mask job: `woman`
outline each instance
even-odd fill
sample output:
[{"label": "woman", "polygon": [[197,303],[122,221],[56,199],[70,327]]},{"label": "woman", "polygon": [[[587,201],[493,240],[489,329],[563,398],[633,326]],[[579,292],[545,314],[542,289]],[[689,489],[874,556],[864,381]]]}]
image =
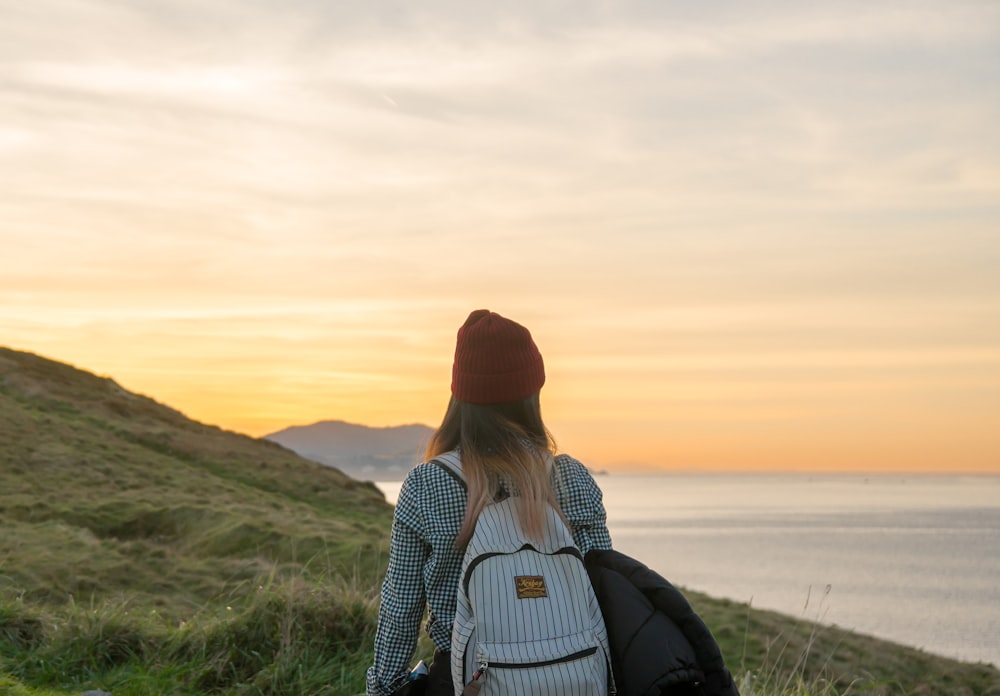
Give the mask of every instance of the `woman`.
[{"label": "woman", "polygon": [[[389,563],[382,589],[374,662],[367,674],[367,696],[389,696],[405,684],[426,605],[430,611],[426,629],[436,648],[426,696],[452,695],[449,655],[463,547],[472,535],[480,512],[490,503],[511,494],[518,496],[522,524],[528,534],[540,532],[546,503],[555,508],[566,521],[580,552],[611,548],[601,491],[583,464],[565,455],[553,457],[554,444],[541,418],[538,394],[545,381],[543,360],[527,328],[488,310],[475,310],[458,331],[451,389],[452,397],[442,423],[430,441],[424,462],[410,471],[399,493],[392,530]],[[449,457],[459,462],[467,488],[443,467],[430,461],[437,457]]]}]

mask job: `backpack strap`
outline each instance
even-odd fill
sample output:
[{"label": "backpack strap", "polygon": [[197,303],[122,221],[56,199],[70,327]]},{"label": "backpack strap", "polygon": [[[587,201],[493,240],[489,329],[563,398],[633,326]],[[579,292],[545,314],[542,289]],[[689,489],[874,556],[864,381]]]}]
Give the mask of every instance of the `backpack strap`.
[{"label": "backpack strap", "polygon": [[451,476],[463,489],[467,491],[467,485],[464,479],[460,464],[456,455],[449,453],[431,460],[430,463],[438,466]]}]

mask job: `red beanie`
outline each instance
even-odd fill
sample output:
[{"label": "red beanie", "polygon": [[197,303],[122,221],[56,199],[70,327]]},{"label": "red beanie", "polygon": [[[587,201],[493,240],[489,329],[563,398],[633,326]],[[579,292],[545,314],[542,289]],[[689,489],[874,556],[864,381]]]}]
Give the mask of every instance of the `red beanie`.
[{"label": "red beanie", "polygon": [[487,310],[474,310],[458,332],[453,370],[452,393],[457,400],[480,405],[500,403],[524,399],[539,392],[545,381],[544,368],[542,358],[528,330],[519,324]]}]

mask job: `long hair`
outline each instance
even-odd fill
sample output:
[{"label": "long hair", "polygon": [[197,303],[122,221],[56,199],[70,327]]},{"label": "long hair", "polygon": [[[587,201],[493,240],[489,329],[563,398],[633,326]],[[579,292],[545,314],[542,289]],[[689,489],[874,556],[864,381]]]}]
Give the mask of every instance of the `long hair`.
[{"label": "long hair", "polygon": [[[523,529],[530,538],[541,538],[546,502],[561,514],[552,485],[550,463],[556,446],[541,417],[538,394],[526,399],[490,405],[477,405],[451,398],[441,425],[430,439],[426,452],[427,460],[456,448],[460,450],[463,472],[468,488],[468,500],[464,518],[455,545],[461,549],[469,542],[481,511],[504,493],[517,496],[518,509]],[[514,490],[505,490],[505,486],[512,486]]]}]

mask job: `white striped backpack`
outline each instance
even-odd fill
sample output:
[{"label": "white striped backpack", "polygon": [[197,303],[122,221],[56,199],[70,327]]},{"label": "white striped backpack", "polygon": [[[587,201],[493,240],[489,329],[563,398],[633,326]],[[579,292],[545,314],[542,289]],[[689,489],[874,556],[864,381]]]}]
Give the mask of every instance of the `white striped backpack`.
[{"label": "white striped backpack", "polygon": [[[482,512],[464,554],[452,635],[451,672],[456,696],[606,696],[614,691],[609,659],[610,651],[604,620],[581,555],[566,524],[554,509],[547,505],[543,539],[533,541],[526,536],[519,521],[516,496],[488,505]],[[457,457],[447,455],[434,460],[466,487]]]}]

